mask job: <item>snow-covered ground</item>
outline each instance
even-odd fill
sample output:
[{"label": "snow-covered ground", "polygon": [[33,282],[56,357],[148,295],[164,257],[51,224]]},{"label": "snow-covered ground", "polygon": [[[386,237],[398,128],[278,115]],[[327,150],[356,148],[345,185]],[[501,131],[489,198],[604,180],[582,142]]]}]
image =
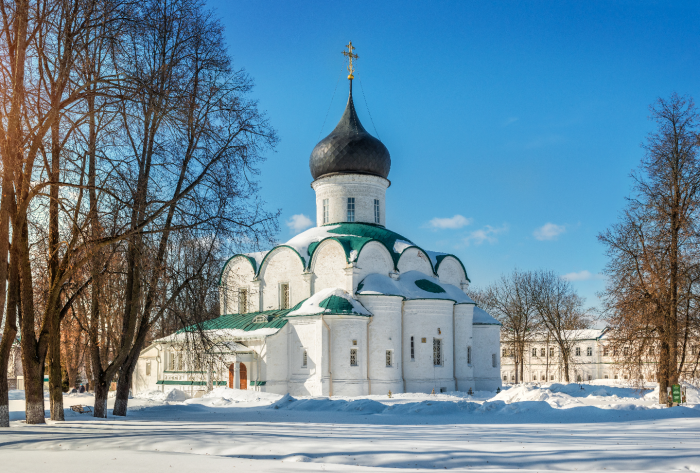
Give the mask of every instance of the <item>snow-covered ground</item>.
[{"label": "snow-covered ground", "polygon": [[[651,389],[640,391],[624,385],[596,383],[582,384],[524,385],[505,389],[500,393],[401,394],[355,398],[301,398],[219,388],[199,399],[190,399],[178,390],[138,393],[131,401],[127,418],[96,419],[66,409],[66,422],[31,427],[23,423],[23,391],[10,392],[11,429],[0,430],[0,471],[63,472],[87,469],[107,472],[186,471],[301,471],[376,472],[399,468],[409,471],[444,469],[456,471],[502,471],[516,469],[536,471],[700,471],[700,392],[689,387],[688,405],[669,409],[658,406],[658,391]],[[93,403],[90,394],[65,395],[66,406]]]}]

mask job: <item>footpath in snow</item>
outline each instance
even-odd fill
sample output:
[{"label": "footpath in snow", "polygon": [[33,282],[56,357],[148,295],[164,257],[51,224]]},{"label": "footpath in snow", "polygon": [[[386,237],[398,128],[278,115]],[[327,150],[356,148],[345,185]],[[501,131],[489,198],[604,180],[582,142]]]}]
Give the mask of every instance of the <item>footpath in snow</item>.
[{"label": "footpath in snow", "polygon": [[104,471],[183,471],[190,468],[203,471],[382,471],[399,468],[409,471],[443,469],[458,471],[501,471],[520,469],[539,471],[700,471],[700,392],[689,387],[688,405],[669,409],[658,406],[658,391],[652,384],[645,391],[618,384],[582,384],[521,385],[494,392],[427,394],[374,395],[356,398],[297,397],[218,388],[201,398],[191,399],[179,390],[140,392],[130,400],[129,416],[97,419],[68,410],[71,404],[92,404],[92,395],[65,395],[66,422],[31,427],[23,423],[23,391],[11,391],[10,411],[13,428],[0,432],[0,457],[19,471],[34,472],[30,458],[40,459],[57,467],[50,471],[75,471],[71,458],[90,466],[99,458]]}]

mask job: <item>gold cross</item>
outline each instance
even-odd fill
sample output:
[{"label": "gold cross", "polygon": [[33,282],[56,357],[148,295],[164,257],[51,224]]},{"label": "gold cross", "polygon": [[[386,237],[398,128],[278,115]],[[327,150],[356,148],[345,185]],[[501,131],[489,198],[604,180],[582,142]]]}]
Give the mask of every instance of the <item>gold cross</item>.
[{"label": "gold cross", "polygon": [[349,51],[343,51],[342,54],[348,58],[349,62],[347,67],[349,74],[347,78],[351,80],[354,79],[353,73],[354,71],[353,59],[359,59],[359,56],[357,54],[353,54],[354,48],[351,41],[346,47]]}]

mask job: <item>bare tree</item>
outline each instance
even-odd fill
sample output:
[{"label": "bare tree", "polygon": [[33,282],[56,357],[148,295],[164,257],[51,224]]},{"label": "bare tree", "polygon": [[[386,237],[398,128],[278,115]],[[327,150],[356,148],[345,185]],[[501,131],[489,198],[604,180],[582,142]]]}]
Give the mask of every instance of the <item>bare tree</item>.
[{"label": "bare tree", "polygon": [[[615,339],[628,346],[629,356],[639,356],[639,350],[656,346],[657,376],[660,389],[659,403],[666,404],[666,387],[677,382],[688,354],[688,341],[697,330],[699,244],[697,226],[700,191],[700,167],[698,161],[698,113],[692,99],[674,94],[668,99],[660,99],[649,109],[658,129],[649,135],[643,146],[645,154],[638,170],[632,173],[634,192],[618,222],[598,237],[606,245],[609,262],[606,268],[608,283],[604,294],[608,321],[615,330]],[[624,362],[631,367],[634,363]]]},{"label": "bare tree", "polygon": [[533,300],[542,324],[558,347],[559,355],[558,359],[566,382],[570,382],[570,374],[574,359],[573,349],[580,336],[580,331],[591,327],[592,321],[584,309],[584,301],[576,292],[569,281],[562,278],[552,271],[540,270],[535,272],[530,282]]}]

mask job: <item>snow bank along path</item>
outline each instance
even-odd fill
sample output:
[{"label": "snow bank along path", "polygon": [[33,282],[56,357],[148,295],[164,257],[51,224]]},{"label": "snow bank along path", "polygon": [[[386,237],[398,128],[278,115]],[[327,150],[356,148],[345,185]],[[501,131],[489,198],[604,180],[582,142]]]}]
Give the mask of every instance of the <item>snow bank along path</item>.
[{"label": "snow bank along path", "polygon": [[[385,468],[475,470],[504,471],[519,468],[536,471],[609,471],[613,470],[700,471],[700,401],[697,390],[691,390],[689,407],[659,408],[653,391],[639,392],[629,387],[609,385],[556,385],[538,386],[527,385],[506,389],[499,393],[453,393],[436,395],[410,394],[356,398],[301,398],[219,388],[201,399],[185,399],[179,391],[139,393],[132,399],[129,417],[98,420],[67,411],[67,422],[30,427],[15,419],[10,430],[0,431],[0,460],[19,468],[30,456],[57,466],[56,473],[67,463],[73,472],[76,464],[100,465],[102,471],[182,471],[190,465],[202,471],[389,471]],[[18,418],[15,408],[24,402],[13,392],[12,417]],[[85,404],[84,395],[76,398]],[[74,397],[66,396],[67,405]]]}]

